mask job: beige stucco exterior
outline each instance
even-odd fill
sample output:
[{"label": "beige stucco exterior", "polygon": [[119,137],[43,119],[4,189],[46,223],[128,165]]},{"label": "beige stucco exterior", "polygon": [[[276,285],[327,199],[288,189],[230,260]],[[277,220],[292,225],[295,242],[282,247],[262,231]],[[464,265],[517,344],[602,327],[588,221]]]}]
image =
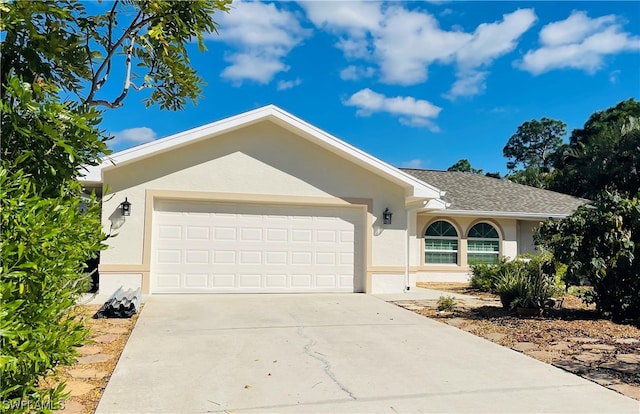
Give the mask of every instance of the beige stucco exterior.
[{"label": "beige stucco exterior", "polygon": [[[358,213],[354,245],[356,253],[354,291],[371,293],[401,292],[421,281],[466,281],[469,276],[466,233],[477,222],[488,222],[496,228],[500,236],[500,257],[510,257],[535,251],[532,235],[539,220],[508,217],[481,218],[473,214],[447,213],[440,190],[402,172],[276,108],[267,107],[113,155],[116,164],[105,161],[86,182],[103,187],[102,226],[108,237],[108,249],[102,253],[100,264],[100,288],[107,294],[121,286],[142,288],[143,293],[150,293],[150,287],[155,204],[163,200],[248,205],[347,209]],[[434,220],[445,220],[454,225],[459,235],[458,263],[454,265],[429,265],[424,263],[424,231]],[[131,216],[121,216],[120,205],[126,198],[131,204]],[[392,224],[382,224],[382,213],[387,207],[393,214]]]},{"label": "beige stucco exterior", "polygon": [[[148,291],[153,204],[156,199],[187,199],[217,202],[360,207],[367,227],[363,251],[364,281],[355,284],[368,292],[375,290],[372,284],[372,275],[404,275],[406,231],[407,221],[404,213],[405,193],[403,188],[308,141],[271,122],[266,121],[227,134],[104,171],[103,175],[104,185],[108,190],[103,199],[103,227],[105,232],[114,236],[108,239],[109,248],[102,253],[100,269],[104,282],[109,278],[135,274],[141,282],[144,292]],[[132,205],[131,216],[125,218],[120,215],[120,203],[126,198]],[[385,207],[394,212],[392,225],[382,226],[381,217]]]}]

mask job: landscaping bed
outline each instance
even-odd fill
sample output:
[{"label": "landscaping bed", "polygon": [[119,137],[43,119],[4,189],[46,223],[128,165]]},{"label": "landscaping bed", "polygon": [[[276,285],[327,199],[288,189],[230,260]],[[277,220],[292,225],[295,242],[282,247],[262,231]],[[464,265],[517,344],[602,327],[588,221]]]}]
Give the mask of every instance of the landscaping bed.
[{"label": "landscaping bed", "polygon": [[48,378],[47,382],[54,384],[65,381],[67,385],[65,391],[70,393],[70,397],[64,401],[64,410],[55,412],[77,414],[94,413],[105,389],[138,318],[139,313],[129,319],[94,319],[90,318],[99,310],[100,305],[82,305],[77,308],[78,316],[84,319],[91,330],[90,343],[77,349],[79,354],[75,364],[68,366],[59,366],[57,374]]},{"label": "landscaping bed", "polygon": [[502,309],[498,296],[472,289],[468,284],[432,283],[419,283],[419,287],[460,294],[473,295],[478,299],[466,300],[457,299],[454,309],[449,312],[438,312],[436,300],[400,301],[396,304],[420,314],[469,332],[586,378],[640,401],[640,328],[634,325],[620,324],[598,318],[593,307],[587,307],[577,297],[566,295],[561,309],[546,309],[542,317],[520,317],[511,311]]}]

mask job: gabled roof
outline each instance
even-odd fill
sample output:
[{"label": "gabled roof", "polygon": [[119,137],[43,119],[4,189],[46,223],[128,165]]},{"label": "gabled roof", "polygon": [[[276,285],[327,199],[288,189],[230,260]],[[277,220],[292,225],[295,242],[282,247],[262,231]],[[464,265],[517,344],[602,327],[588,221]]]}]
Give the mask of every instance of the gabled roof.
[{"label": "gabled roof", "polygon": [[444,204],[440,199],[440,190],[432,185],[420,180],[325,132],[281,109],[273,105],[269,105],[260,108],[154,141],[115,153],[104,159],[100,165],[86,167],[86,171],[80,180],[88,184],[101,184],[104,171],[134,162],[166,152],[207,139],[213,139],[217,136],[264,121],[270,121],[314,143],[327,150],[364,168],[371,172],[399,185],[405,189],[406,203],[431,200],[428,206],[436,208],[444,208]]},{"label": "gabled roof", "polygon": [[446,214],[501,217],[530,218],[564,217],[571,214],[580,206],[588,202],[587,200],[564,194],[519,184],[507,180],[493,178],[471,173],[440,171],[416,169],[401,169],[421,180],[436,186],[446,192],[442,199],[450,204]]}]

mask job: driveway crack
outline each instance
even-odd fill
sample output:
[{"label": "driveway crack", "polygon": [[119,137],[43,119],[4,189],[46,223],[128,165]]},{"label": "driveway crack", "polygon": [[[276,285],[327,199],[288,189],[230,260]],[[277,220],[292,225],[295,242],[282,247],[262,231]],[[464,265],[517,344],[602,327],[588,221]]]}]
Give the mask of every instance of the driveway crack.
[{"label": "driveway crack", "polygon": [[332,370],[331,363],[319,353],[314,351],[312,349],[316,344],[318,342],[311,338],[304,333],[304,326],[298,326],[297,332],[299,336],[310,341],[305,345],[304,349],[304,353],[309,356],[319,361],[323,364],[325,373],[331,380],[335,384],[353,400],[357,400],[356,396],[343,385],[336,377]]}]

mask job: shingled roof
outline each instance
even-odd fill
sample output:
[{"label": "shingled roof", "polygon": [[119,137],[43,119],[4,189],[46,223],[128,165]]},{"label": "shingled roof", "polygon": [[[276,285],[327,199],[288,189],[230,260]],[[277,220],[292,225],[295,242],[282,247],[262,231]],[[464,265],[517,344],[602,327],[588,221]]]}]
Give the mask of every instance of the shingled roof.
[{"label": "shingled roof", "polygon": [[507,180],[493,178],[471,173],[402,168],[403,171],[446,192],[445,196],[441,198],[450,204],[448,211],[462,213],[466,211],[477,213],[485,212],[495,215],[533,217],[563,217],[571,214],[580,206],[588,202],[587,200],[564,194],[514,183]]}]

